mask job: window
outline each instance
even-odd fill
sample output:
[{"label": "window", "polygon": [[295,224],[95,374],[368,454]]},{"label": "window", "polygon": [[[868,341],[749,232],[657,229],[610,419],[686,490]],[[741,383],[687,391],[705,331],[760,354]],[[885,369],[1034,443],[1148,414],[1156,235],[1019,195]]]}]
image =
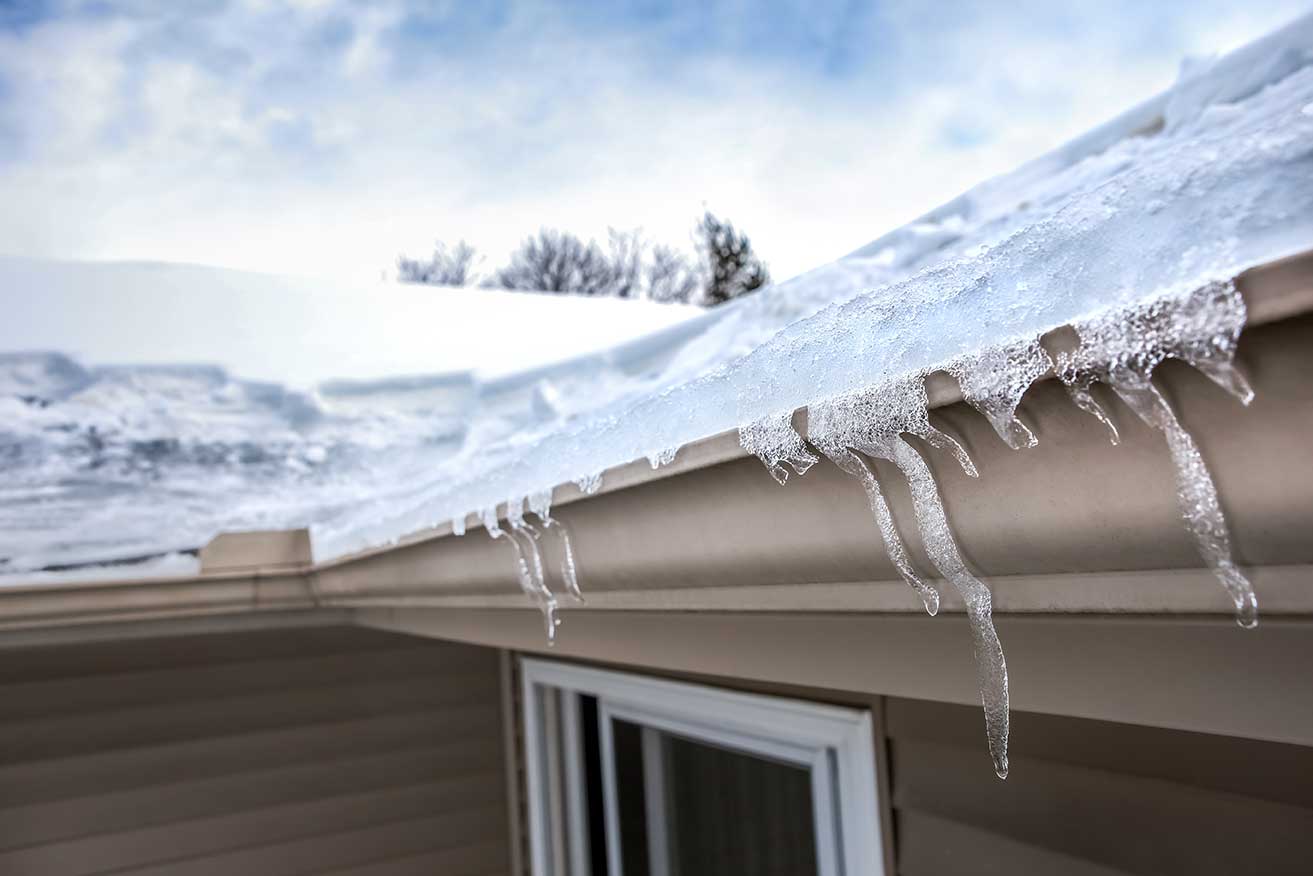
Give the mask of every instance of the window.
[{"label": "window", "polygon": [[871,716],[867,712],[527,658],[522,663],[531,851],[534,876],[696,876],[700,874],[859,876],[883,874]]}]

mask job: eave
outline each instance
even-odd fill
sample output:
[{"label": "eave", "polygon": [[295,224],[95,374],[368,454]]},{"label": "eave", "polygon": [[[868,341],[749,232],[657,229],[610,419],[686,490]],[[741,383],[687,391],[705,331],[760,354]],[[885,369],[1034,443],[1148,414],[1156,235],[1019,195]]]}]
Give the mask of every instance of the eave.
[{"label": "eave", "polygon": [[[558,487],[553,512],[571,528],[588,610],[787,611],[919,613],[922,607],[886,557],[859,488],[832,465],[822,465],[780,487],[739,446],[736,433],[723,433],[682,449],[673,464],[654,471],[644,459],[606,472],[600,492],[586,496],[571,484]],[[971,480],[939,453],[925,451],[967,561],[994,587],[996,613],[1227,616],[1231,605],[1193,550],[1176,507],[1171,467],[1161,437],[1118,408],[1123,444],[1112,447],[1093,421],[1075,408],[1055,380],[1040,381],[1026,396],[1020,412],[1041,439],[1038,447],[1016,452],[1003,445],[947,377],[930,385],[933,416],[971,451],[982,477]],[[1256,388],[1256,401],[1246,409],[1187,367],[1170,361],[1157,374],[1213,470],[1231,526],[1237,557],[1252,577],[1265,618],[1313,616],[1313,587],[1306,586],[1313,561],[1313,466],[1307,442],[1313,417],[1313,253],[1248,270],[1236,279],[1251,313],[1238,358]],[[448,524],[395,545],[304,568],[282,565],[178,578],[0,588],[0,630],[127,619],[336,607],[530,608],[515,582],[513,555],[505,541],[489,539],[473,523],[466,537],[454,537]],[[913,524],[909,496],[896,472],[876,463],[901,531],[919,567],[930,568]],[[943,611],[962,610],[946,589]]]}]

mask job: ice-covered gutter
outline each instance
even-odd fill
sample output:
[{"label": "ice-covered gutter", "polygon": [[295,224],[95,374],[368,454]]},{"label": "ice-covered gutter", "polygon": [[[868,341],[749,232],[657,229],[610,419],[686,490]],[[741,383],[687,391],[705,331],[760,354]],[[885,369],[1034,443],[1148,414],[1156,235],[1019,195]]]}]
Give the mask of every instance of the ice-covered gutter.
[{"label": "ice-covered gutter", "polygon": [[[646,454],[654,468],[673,460],[678,447],[738,425],[745,443],[782,482],[787,462],[801,475],[818,459],[790,424],[796,408],[809,409],[809,444],[862,482],[891,558],[933,615],[940,599],[908,561],[867,457],[891,461],[911,485],[917,523],[934,569],[957,589],[971,619],[991,750],[999,776],[1007,774],[1008,684],[1004,655],[991,618],[991,592],[969,570],[952,537],[934,477],[906,434],[954,454],[968,475],[976,467],[959,443],[930,424],[925,381],[932,371],[945,370],[1013,448],[1032,447],[1035,435],[1014,415],[1018,401],[1034,381],[1056,369],[1078,407],[1112,424],[1089,390],[1095,381],[1109,385],[1146,423],[1164,434],[1175,463],[1180,510],[1197,548],[1232,597],[1241,626],[1254,625],[1258,607],[1251,585],[1234,562],[1217,492],[1197,446],[1151,378],[1164,358],[1183,359],[1247,403],[1253,395],[1231,361],[1247,314],[1230,279],[1246,268],[1307,248],[1313,240],[1313,17],[1309,17],[1192,75],[1171,92],[1016,175],[990,183],[827,270],[833,274],[897,265],[909,269],[872,290],[805,314],[810,292],[826,285],[810,275],[760,295],[705,330],[706,339],[729,340],[724,333],[750,328],[775,332],[744,354],[671,367],[639,392],[451,472],[415,507],[374,523],[373,534],[418,528],[400,522],[407,513],[454,519],[463,532],[466,512],[477,509],[488,533],[513,545],[521,588],[543,610],[549,639],[555,634],[558,599],[547,583],[539,542],[549,535],[551,489],[571,479],[591,485],[598,471]],[[565,580],[569,598],[580,599],[571,563]],[[1072,331],[1064,347],[1051,334],[1064,326]],[[524,521],[526,500],[540,527]],[[497,523],[502,499],[509,528]],[[940,257],[913,270],[931,251]]]},{"label": "ice-covered gutter", "polygon": [[[529,430],[427,473],[429,483],[403,508],[394,503],[365,510],[352,524],[316,532],[320,557],[335,556],[586,477],[636,458],[656,457],[701,438],[813,402],[934,368],[997,343],[1033,337],[1108,307],[1185,293],[1305,247],[1313,240],[1313,165],[1307,152],[1313,142],[1313,73],[1306,64],[1313,42],[1313,21],[1305,19],[1196,75],[1159,101],[1165,114],[1161,131],[1141,135],[1140,113],[1121,125],[1137,126],[1104,150],[1075,161],[1068,153],[1040,186],[1034,170],[1024,169],[1012,210],[997,209],[1010,183],[995,180],[955,203],[962,209],[939,223],[955,227],[953,241],[941,241],[931,256],[919,250],[846,259],[746,300],[682,344],[658,373],[626,378],[626,389],[600,408],[575,411],[538,433]],[[1199,94],[1238,98],[1228,103],[1200,101]]]}]

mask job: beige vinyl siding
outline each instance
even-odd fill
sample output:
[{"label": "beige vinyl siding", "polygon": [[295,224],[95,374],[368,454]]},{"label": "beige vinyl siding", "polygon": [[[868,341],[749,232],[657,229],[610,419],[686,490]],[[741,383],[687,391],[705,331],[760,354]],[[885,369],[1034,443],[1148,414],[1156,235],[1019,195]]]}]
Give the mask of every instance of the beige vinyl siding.
[{"label": "beige vinyl siding", "polygon": [[1307,874],[1313,839],[1313,748],[1032,713],[1013,713],[1010,778],[1001,782],[992,775],[984,745],[983,723],[979,709],[892,697],[885,702],[897,870],[900,876],[971,874],[1152,874],[1189,876]]},{"label": "beige vinyl siding", "polygon": [[351,874],[355,876],[420,873],[487,874],[508,872],[507,817],[498,654],[492,649],[420,640],[349,628],[310,628],[111,642],[9,651],[0,665],[0,872],[8,876],[98,874]]}]

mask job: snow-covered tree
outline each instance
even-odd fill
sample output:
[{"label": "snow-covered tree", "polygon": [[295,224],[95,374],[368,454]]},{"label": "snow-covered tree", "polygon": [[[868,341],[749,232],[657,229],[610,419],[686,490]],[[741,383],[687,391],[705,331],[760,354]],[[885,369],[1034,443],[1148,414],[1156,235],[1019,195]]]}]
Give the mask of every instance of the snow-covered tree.
[{"label": "snow-covered tree", "polygon": [[472,284],[477,278],[474,269],[476,262],[476,250],[462,239],[455,247],[449,248],[442,242],[436,243],[431,260],[424,261],[398,257],[397,276],[400,282],[450,286],[463,286]]},{"label": "snow-covered tree", "polygon": [[482,284],[489,287],[564,293],[591,296],[615,295],[620,291],[617,286],[617,270],[608,256],[595,241],[585,241],[573,234],[543,227],[536,235],[525,239],[517,250],[512,253],[509,264],[493,273]]},{"label": "snow-covered tree", "polygon": [[[693,259],[674,247],[649,243],[639,230],[627,231],[609,230],[607,248],[568,232],[546,228],[525,239],[511,255],[508,263],[484,278],[480,284],[486,287],[580,295],[637,298],[714,306],[757,289],[770,280],[766,267],[752,250],[749,238],[708,211],[696,226],[695,236],[699,258]],[[429,261],[398,259],[398,278],[403,282],[466,286],[474,282],[475,249],[462,241],[452,249],[439,242]]]},{"label": "snow-covered tree", "polygon": [[737,231],[730,222],[719,218],[707,210],[697,228],[699,248],[708,265],[708,274],[699,302],[706,307],[714,306],[753,291],[770,282],[766,265],[754,254],[749,237]]}]

